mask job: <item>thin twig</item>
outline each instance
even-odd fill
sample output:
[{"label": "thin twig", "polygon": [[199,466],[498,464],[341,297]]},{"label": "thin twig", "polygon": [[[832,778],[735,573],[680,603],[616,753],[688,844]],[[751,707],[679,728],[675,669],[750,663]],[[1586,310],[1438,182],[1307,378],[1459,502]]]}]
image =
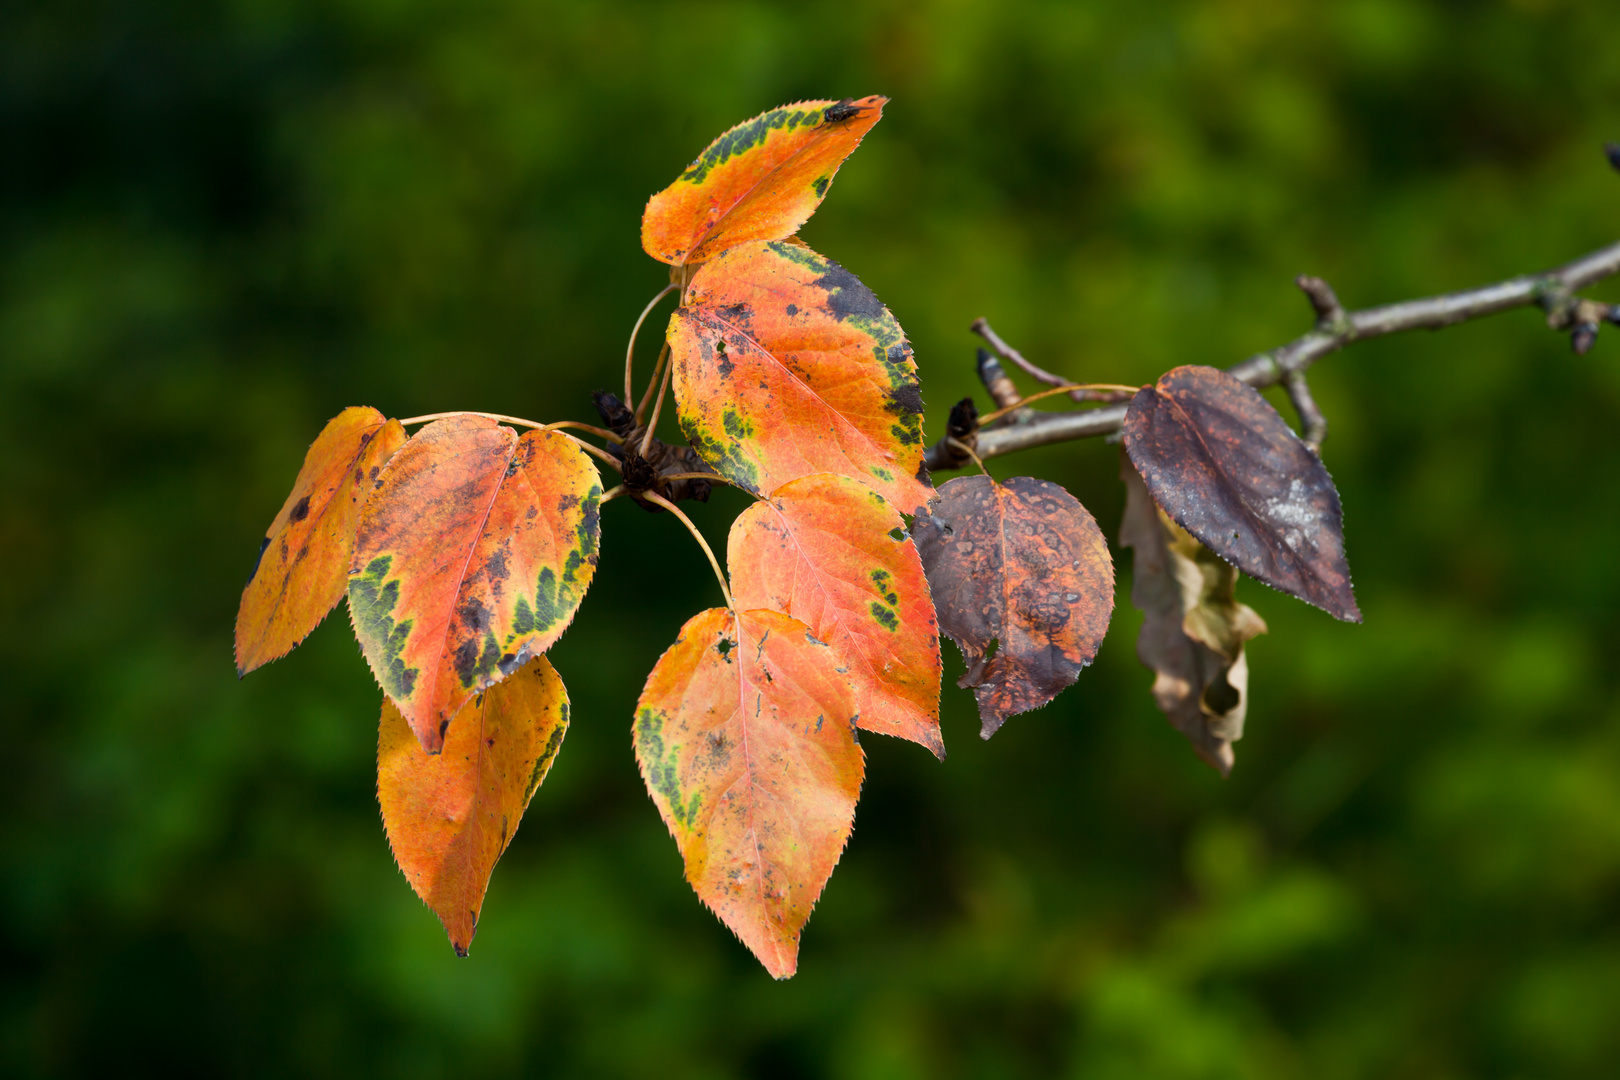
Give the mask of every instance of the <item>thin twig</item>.
[{"label": "thin twig", "polygon": [[1319,455],[1328,430],[1327,420],[1314,400],[1304,371],[1293,371],[1285,378],[1285,384],[1290,400],[1299,416],[1301,424],[1303,441]]},{"label": "thin twig", "polygon": [[641,497],[662,507],[679,518],[702,548],[715,574],[728,608],[735,612],[736,610],[725,576],[714,553],[701,533],[689,518],[672,502],[655,492],[648,490],[640,493]]},{"label": "thin twig", "polygon": [[634,324],[627,348],[625,368],[625,401],[631,401],[633,394],[632,371],[635,344],[642,324],[662,298],[677,288],[677,284],[671,283],[663,288],[646,306]]},{"label": "thin twig", "polygon": [[[1620,243],[1612,244],[1550,271],[1522,276],[1478,288],[1345,313],[1337,328],[1318,327],[1283,346],[1254,356],[1227,369],[1230,374],[1257,389],[1282,382],[1291,371],[1303,371],[1319,360],[1353,342],[1415,329],[1436,329],[1518,307],[1538,305],[1549,313],[1549,321],[1561,330],[1579,302],[1575,292],[1620,272]],[[985,459],[1039,446],[1118,432],[1128,407],[1121,403],[1087,411],[1064,413],[1038,412],[1022,425],[1000,427],[977,435],[977,457]],[[925,461],[929,470],[947,470],[959,467],[944,439],[932,446]],[[1027,370],[1034,366],[1013,355],[1002,354]]]}]

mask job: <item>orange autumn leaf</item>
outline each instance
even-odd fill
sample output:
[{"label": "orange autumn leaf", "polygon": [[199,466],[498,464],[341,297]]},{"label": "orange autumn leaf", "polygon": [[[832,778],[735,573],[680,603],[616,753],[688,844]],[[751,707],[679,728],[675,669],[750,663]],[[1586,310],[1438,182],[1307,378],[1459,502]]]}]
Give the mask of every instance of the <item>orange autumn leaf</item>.
[{"label": "orange autumn leaf", "polygon": [[538,656],[508,678],[474,699],[457,718],[439,755],[427,755],[395,703],[384,697],[379,733],[378,796],[385,828],[397,863],[419,897],[437,913],[458,955],[467,956],[491,874],[555,757],[569,723],[569,702],[560,678],[545,656]]},{"label": "orange autumn leaf", "polygon": [[430,423],[398,451],[380,477],[357,527],[349,587],[351,617],[363,652],[382,688],[400,709],[428,753],[437,753],[452,718],[467,701],[549,647],[568,626],[591,580],[597,560],[601,487],[595,467],[574,441],[559,432],[531,431],[521,437],[490,419],[468,415]]},{"label": "orange autumn leaf", "polygon": [[860,728],[916,741],[943,759],[944,749],[939,722],[941,662],[934,608],[921,560],[899,514],[880,496],[855,480],[830,474],[818,474],[788,483],[741,513],[731,528],[728,551],[733,596],[740,608],[764,608],[782,612],[807,624],[815,636],[830,645],[856,695]]},{"label": "orange autumn leaf", "polygon": [[344,595],[356,521],[361,505],[381,467],[407,439],[403,427],[371,407],[350,407],[331,420],[312,444],[285,503],[267,531],[254,570],[243,593],[236,624],[235,651],[239,676],[287,654],[317,626]]},{"label": "orange autumn leaf", "polygon": [[855,701],[828,646],[816,639],[804,623],[777,612],[715,608],[691,618],[651,672],[638,704],[633,743],[644,780],[684,858],[687,878],[697,893],[776,978],[789,978],[796,969],[799,935],[849,837],[865,762],[854,733]]},{"label": "orange autumn leaf", "polygon": [[865,285],[837,264],[800,245],[768,241],[733,248],[705,264],[692,279],[684,305],[672,316],[668,332],[680,426],[691,444],[719,474],[759,496],[801,477],[827,471],[865,482],[901,511],[911,513],[933,496],[924,463],[921,393],[911,349],[897,321]]},{"label": "orange autumn leaf", "polygon": [[840,166],[881,116],[885,97],[872,96],[856,100],[803,102],[768,111],[727,131],[707,147],[674,183],[650,199],[642,220],[642,244],[651,257],[676,266],[700,262],[734,245],[750,241],[782,239],[794,233],[817,209]]}]

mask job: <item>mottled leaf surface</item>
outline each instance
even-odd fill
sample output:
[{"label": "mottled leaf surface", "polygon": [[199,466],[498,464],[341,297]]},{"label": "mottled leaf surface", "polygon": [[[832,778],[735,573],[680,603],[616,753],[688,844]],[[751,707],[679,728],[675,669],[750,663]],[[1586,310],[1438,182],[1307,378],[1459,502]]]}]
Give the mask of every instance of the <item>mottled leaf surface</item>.
[{"label": "mottled leaf surface", "polygon": [[360,507],[381,468],[406,439],[403,427],[369,407],[349,407],[328,423],[309,449],[286,501],[266,532],[254,570],[243,593],[236,624],[235,649],[239,676],[286,654],[309,634],[341,599],[346,589],[352,542]]},{"label": "mottled leaf surface", "polygon": [[569,699],[558,675],[545,656],[537,656],[508,678],[475,698],[457,717],[440,754],[428,755],[394,703],[384,697],[379,733],[378,794],[384,825],[397,862],[418,896],[438,914],[458,955],[467,956],[491,873],[512,838],[531,799],[551,766],[569,724]]},{"label": "mottled leaf surface", "polygon": [[803,102],[768,111],[727,131],[710,145],[674,183],[650,199],[642,219],[643,248],[655,259],[675,265],[700,262],[730,247],[750,241],[783,239],[794,233],[818,208],[839,167],[881,117],[885,97],[872,96],[856,100]]},{"label": "mottled leaf surface", "polygon": [[883,498],[856,480],[829,474],[818,474],[788,483],[742,512],[732,525],[727,553],[733,594],[739,608],[775,609],[805,623],[833,652],[855,692],[861,729],[906,738],[945,756],[938,718],[941,666],[934,609],[921,561],[899,514]]},{"label": "mottled leaf surface", "polygon": [[982,721],[981,736],[988,739],[1009,716],[1043,706],[1076,680],[1081,669],[1093,659],[1106,631],[1114,603],[1113,566],[1104,537],[1090,513],[1058,484],[1022,476],[1000,485],[986,475],[957,477],[940,488],[937,504],[917,516],[912,530],[932,591],[940,627],[959,644],[969,667],[958,685],[974,688]]},{"label": "mottled leaf surface", "polygon": [[651,673],[639,701],[633,735],[637,759],[646,785],[679,847],[692,888],[777,979],[795,972],[800,932],[847,842],[864,770],[864,758],[854,734],[855,701],[831,651],[803,623],[779,612],[714,609],[691,618]]},{"label": "mottled leaf surface", "polygon": [[1134,549],[1132,603],[1145,613],[1137,645],[1138,657],[1155,675],[1152,693],[1158,706],[1204,761],[1227,776],[1234,763],[1233,743],[1242,736],[1247,704],[1248,676],[1245,642],[1268,629],[1258,614],[1235,599],[1236,569],[1207,549],[1157,507],[1138,473],[1122,452],[1120,472],[1126,488],[1126,503],[1120,530],[1120,543]]},{"label": "mottled leaf surface", "polygon": [[1123,429],[1125,449],[1158,505],[1198,540],[1245,573],[1347,621],[1360,621],[1344,550],[1340,499],[1326,468],[1257,391],[1224,372],[1208,367],[1183,365],[1165,374],[1156,384],[1138,391],[1129,406]]},{"label": "mottled leaf surface", "polygon": [[775,241],[733,248],[703,266],[692,280],[685,305],[673,314],[668,333],[681,426],[693,448],[721,475],[759,496],[801,477],[827,471],[861,480],[908,514],[933,496],[925,468],[920,387],[910,346],[894,317],[859,280],[831,261],[802,246]]},{"label": "mottled leaf surface", "polygon": [[558,432],[532,431],[521,437],[485,417],[463,416],[430,423],[393,456],[365,507],[356,534],[349,586],[351,617],[364,654],[383,689],[399,707],[427,751],[436,754],[452,718],[469,699],[550,646],[568,626],[593,576],[598,551],[600,482],[594,465],[572,440]]}]

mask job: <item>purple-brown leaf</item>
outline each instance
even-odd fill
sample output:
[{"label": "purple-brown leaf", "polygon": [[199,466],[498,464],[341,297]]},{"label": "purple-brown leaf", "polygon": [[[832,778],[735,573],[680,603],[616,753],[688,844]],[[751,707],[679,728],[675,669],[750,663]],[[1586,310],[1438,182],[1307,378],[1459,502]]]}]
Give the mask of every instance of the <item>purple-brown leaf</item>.
[{"label": "purple-brown leaf", "polygon": [[1172,370],[1133,397],[1123,426],[1124,446],[1156,503],[1199,541],[1245,573],[1347,621],[1361,621],[1344,552],[1340,499],[1324,466],[1257,391],[1224,372],[1209,367],[1183,366]]},{"label": "purple-brown leaf", "polygon": [[1104,537],[1089,512],[1064,489],[1047,481],[1020,476],[1002,485],[983,475],[956,478],[939,489],[937,502],[916,517],[912,531],[934,597],[940,628],[959,644],[969,667],[958,685],[974,687],[982,722],[981,737],[989,738],[1009,716],[1043,706],[1076,680],[1081,669],[1093,659],[1108,626],[1114,599],[1113,566]]}]

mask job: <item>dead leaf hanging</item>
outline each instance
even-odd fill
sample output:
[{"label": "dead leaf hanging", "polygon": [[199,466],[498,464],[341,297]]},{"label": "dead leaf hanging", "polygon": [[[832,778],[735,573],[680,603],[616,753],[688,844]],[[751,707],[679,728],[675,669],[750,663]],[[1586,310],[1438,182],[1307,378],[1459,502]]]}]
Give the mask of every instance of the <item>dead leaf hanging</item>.
[{"label": "dead leaf hanging", "polygon": [[1093,659],[1108,627],[1114,600],[1113,567],[1105,539],[1089,512],[1058,484],[1021,476],[1001,485],[984,475],[955,478],[940,488],[937,503],[917,516],[912,530],[932,591],[940,627],[959,644],[969,667],[958,685],[974,687],[982,722],[981,736],[988,739],[1009,716],[1044,705],[1076,680],[1081,669]]},{"label": "dead leaf hanging", "polygon": [[1324,466],[1257,391],[1224,372],[1209,367],[1187,366],[1175,368],[1131,399],[1122,433],[1129,457],[1158,505],[1198,540],[1245,573],[1347,621],[1360,622],[1345,556],[1339,496]]},{"label": "dead leaf hanging", "polygon": [[1123,451],[1119,471],[1127,493],[1120,533],[1120,544],[1134,548],[1132,601],[1146,616],[1136,645],[1139,658],[1155,675],[1153,693],[1156,703],[1204,761],[1226,776],[1234,765],[1233,743],[1242,736],[1248,697],[1248,668],[1244,642],[1268,630],[1260,615],[1234,599],[1237,570],[1204,547],[1160,510]]}]

